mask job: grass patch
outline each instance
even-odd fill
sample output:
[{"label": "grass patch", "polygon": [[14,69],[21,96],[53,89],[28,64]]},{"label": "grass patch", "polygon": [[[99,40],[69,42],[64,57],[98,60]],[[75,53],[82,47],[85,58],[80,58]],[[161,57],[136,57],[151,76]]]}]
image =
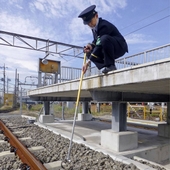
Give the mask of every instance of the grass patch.
[{"label": "grass patch", "polygon": [[[68,118],[72,118],[74,117],[75,109],[75,103],[71,106],[73,107],[68,108],[66,102],[56,102],[50,105],[50,113],[52,113],[55,117],[59,118],[63,118],[63,116],[67,119]],[[112,105],[103,103],[100,103],[100,108],[95,104],[91,104],[90,107],[89,113],[90,113],[94,116],[101,116],[108,115],[112,115]],[[32,105],[29,109],[26,104],[23,103],[22,106],[22,114],[24,114],[30,116],[38,117],[38,116],[42,110],[43,106],[43,104],[40,104]],[[127,110],[127,116],[129,115],[129,117],[134,118],[139,118],[139,117],[135,112],[135,111],[139,114],[141,118],[139,119],[144,119],[144,108],[139,106],[140,107],[133,107],[132,105],[133,109],[131,109],[131,108]],[[146,120],[151,120],[160,117],[160,107],[152,110],[151,115],[150,112],[149,107],[145,106],[145,116]],[[3,106],[0,108],[0,112],[4,112],[7,110],[13,109],[11,107],[7,106]],[[164,112],[162,118],[165,122],[166,121],[167,111],[168,110],[164,110]],[[80,103],[78,107],[78,109],[77,113],[82,113],[82,104]],[[20,112],[20,107],[16,110],[19,112]],[[63,109],[62,103],[64,103],[64,107]],[[64,115],[61,114],[64,112]],[[128,112],[129,110],[129,113]]]}]

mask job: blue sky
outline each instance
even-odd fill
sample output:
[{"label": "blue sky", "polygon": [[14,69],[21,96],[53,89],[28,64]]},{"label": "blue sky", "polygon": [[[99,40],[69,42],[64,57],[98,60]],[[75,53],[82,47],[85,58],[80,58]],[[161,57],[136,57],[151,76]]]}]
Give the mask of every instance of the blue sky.
[{"label": "blue sky", "polygon": [[[170,0],[95,0],[35,0],[0,0],[0,30],[42,38],[74,45],[83,46],[92,40],[91,30],[83,24],[81,19],[77,17],[82,10],[91,5],[95,4],[100,17],[109,21],[117,27],[125,38],[129,47],[129,53],[124,56],[128,56],[150,49],[170,43]],[[44,53],[14,48],[7,47],[0,45],[0,56],[1,62],[0,66],[6,65],[6,76],[12,79],[15,75],[15,69],[17,69],[20,76],[20,81],[24,82],[26,76],[37,76],[38,66],[38,59],[44,57]],[[61,64],[65,66],[73,66],[81,68],[83,62],[79,59],[73,59],[67,58],[63,60],[59,57],[50,56],[50,59],[61,60]],[[3,70],[0,68],[0,78],[3,78]],[[34,81],[27,79],[27,83]],[[2,81],[0,85],[1,90]]]}]

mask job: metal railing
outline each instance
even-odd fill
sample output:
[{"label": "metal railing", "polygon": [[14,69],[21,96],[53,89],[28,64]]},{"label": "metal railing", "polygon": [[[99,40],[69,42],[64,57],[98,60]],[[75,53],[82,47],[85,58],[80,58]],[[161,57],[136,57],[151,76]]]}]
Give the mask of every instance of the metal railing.
[{"label": "metal railing", "polygon": [[[131,67],[137,65],[146,63],[156,61],[161,59],[170,58],[170,44],[169,44],[149,50],[143,52],[130,56],[120,58],[115,61],[117,69],[119,69]],[[81,74],[82,69],[81,68],[77,68],[61,66],[61,76],[60,78],[61,82],[68,81],[76,79],[79,79]],[[91,69],[87,71],[85,75],[84,76],[86,77],[94,75],[98,75],[101,74],[101,70],[99,70],[95,67],[91,67]]]},{"label": "metal railing", "polygon": [[132,66],[146,63],[159,60],[162,59],[169,58],[170,56],[170,44],[168,44],[166,45],[149,50],[143,52],[130,56],[122,58],[116,60],[116,65],[118,69],[130,67]]},{"label": "metal railing", "polygon": [[61,68],[61,79],[60,77],[61,82],[68,81],[80,78],[81,73],[82,69],[80,68],[76,68],[63,66]]}]

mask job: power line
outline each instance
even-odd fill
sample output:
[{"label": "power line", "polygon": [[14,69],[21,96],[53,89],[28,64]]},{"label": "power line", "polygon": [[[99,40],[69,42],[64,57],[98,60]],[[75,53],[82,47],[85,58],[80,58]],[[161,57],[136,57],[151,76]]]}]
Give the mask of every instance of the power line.
[{"label": "power line", "polygon": [[170,17],[170,15],[169,15],[167,16],[166,16],[162,18],[151,23],[140,28],[129,33],[123,36],[126,36],[140,30],[147,27],[160,21],[169,17]]},{"label": "power line", "polygon": [[142,19],[131,24],[119,30],[121,30],[121,31],[136,24],[140,22],[153,16],[169,8],[170,8],[170,6],[168,7],[163,9],[157,12],[146,17]]}]

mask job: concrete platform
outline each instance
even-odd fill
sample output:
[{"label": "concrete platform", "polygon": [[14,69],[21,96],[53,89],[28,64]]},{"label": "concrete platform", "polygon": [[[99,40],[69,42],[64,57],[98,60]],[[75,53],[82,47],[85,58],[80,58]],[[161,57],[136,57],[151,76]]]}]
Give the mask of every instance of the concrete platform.
[{"label": "concrete platform", "polygon": [[[95,120],[91,121],[76,121],[75,129],[73,139],[73,141],[78,143],[82,143],[94,150],[108,154],[115,160],[120,161],[126,163],[133,163],[137,165],[137,167],[143,170],[149,170],[153,169],[146,165],[144,165],[135,161],[131,159],[135,156],[137,156],[141,158],[146,159],[149,161],[157,163],[164,166],[167,170],[170,169],[169,163],[170,157],[170,139],[158,136],[158,132],[149,130],[134,128],[130,127],[129,126],[127,130],[133,132],[137,132],[138,134],[138,147],[130,150],[119,152],[114,151],[107,148],[103,146],[101,146],[101,131],[111,129],[111,124],[106,122],[102,122]],[[72,130],[73,122],[72,120],[59,120],[61,121],[57,121],[54,123],[47,123],[43,124],[39,122],[35,123],[39,125],[52,131],[57,134],[61,134],[63,137],[68,138],[70,139]]]}]

